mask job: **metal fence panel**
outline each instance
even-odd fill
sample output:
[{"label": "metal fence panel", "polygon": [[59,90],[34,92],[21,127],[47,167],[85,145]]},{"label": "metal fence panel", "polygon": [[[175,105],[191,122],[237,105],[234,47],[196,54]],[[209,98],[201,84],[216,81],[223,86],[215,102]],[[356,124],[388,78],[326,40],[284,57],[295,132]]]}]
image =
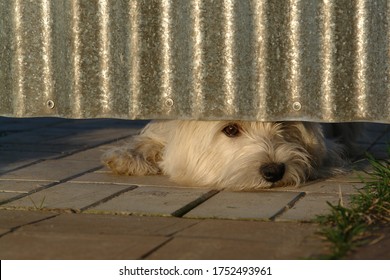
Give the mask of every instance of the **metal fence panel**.
[{"label": "metal fence panel", "polygon": [[390,26],[390,2],[383,0],[266,0],[213,1],[201,0],[183,1],[85,0],[0,0],[0,116],[58,116],[76,118],[110,117],[136,119],[238,119],[268,121],[281,120],[334,121],[367,121],[390,122]]}]

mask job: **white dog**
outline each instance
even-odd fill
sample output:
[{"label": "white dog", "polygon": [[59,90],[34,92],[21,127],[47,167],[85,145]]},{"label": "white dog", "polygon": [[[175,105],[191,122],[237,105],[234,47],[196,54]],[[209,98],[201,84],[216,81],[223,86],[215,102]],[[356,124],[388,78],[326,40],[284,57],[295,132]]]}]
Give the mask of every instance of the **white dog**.
[{"label": "white dog", "polygon": [[[260,122],[238,121],[195,121],[171,120],[169,121],[153,121],[146,126],[140,134],[134,137],[132,142],[124,146],[112,149],[106,152],[103,157],[103,162],[117,174],[134,175],[141,175],[164,174],[179,184],[199,187],[208,187],[217,189],[242,190],[249,190],[290,185],[298,185],[306,181],[335,173],[342,169],[344,162],[341,151],[342,147],[335,142],[324,137],[322,125],[316,123],[302,122]],[[353,137],[349,130],[342,130],[347,137]]]}]

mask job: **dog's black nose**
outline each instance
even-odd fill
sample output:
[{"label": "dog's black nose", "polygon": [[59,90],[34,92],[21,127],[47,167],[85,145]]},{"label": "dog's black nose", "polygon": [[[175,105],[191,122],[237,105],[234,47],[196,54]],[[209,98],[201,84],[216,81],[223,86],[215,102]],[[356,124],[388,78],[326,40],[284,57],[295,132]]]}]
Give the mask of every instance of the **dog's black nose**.
[{"label": "dog's black nose", "polygon": [[266,181],[271,182],[276,182],[282,179],[284,175],[285,171],[285,164],[281,163],[269,163],[262,165],[260,168],[260,172],[262,176]]}]

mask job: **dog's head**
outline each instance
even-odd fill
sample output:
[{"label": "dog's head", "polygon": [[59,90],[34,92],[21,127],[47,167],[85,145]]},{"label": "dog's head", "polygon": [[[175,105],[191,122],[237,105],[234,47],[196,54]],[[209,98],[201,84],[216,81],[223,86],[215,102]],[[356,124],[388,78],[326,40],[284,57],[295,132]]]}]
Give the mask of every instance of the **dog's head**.
[{"label": "dog's head", "polygon": [[164,159],[160,164],[162,169],[172,177],[175,181],[187,184],[226,188],[239,190],[248,189],[255,189],[291,185],[297,185],[308,179],[316,176],[316,169],[321,166],[325,156],[326,148],[322,132],[320,126],[312,123],[294,122],[257,122],[235,121],[179,121],[169,139],[164,151]]}]

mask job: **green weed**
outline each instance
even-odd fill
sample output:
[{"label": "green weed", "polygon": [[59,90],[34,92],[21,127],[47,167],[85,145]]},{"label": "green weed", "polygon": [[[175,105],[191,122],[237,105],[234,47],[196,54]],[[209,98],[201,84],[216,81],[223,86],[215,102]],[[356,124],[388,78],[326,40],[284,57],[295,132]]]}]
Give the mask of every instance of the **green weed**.
[{"label": "green weed", "polygon": [[[379,161],[367,154],[367,158],[373,170],[368,173],[368,180],[362,180],[365,185],[358,193],[351,198],[351,203],[349,207],[345,207],[340,200],[337,205],[328,204],[331,209],[330,214],[318,216],[316,220],[320,225],[319,235],[323,237],[330,245],[330,254],[326,257],[330,259],[339,259],[344,257],[350,252],[357,247],[367,243],[370,239],[370,230],[376,226],[390,221],[390,160]],[[387,152],[390,158],[390,145]]]},{"label": "green weed", "polygon": [[43,209],[44,201],[45,203],[46,196],[43,196],[43,197],[40,203],[39,204],[38,206],[33,199],[32,199],[30,195],[28,195],[28,197],[33,204],[35,209],[39,210]]}]

